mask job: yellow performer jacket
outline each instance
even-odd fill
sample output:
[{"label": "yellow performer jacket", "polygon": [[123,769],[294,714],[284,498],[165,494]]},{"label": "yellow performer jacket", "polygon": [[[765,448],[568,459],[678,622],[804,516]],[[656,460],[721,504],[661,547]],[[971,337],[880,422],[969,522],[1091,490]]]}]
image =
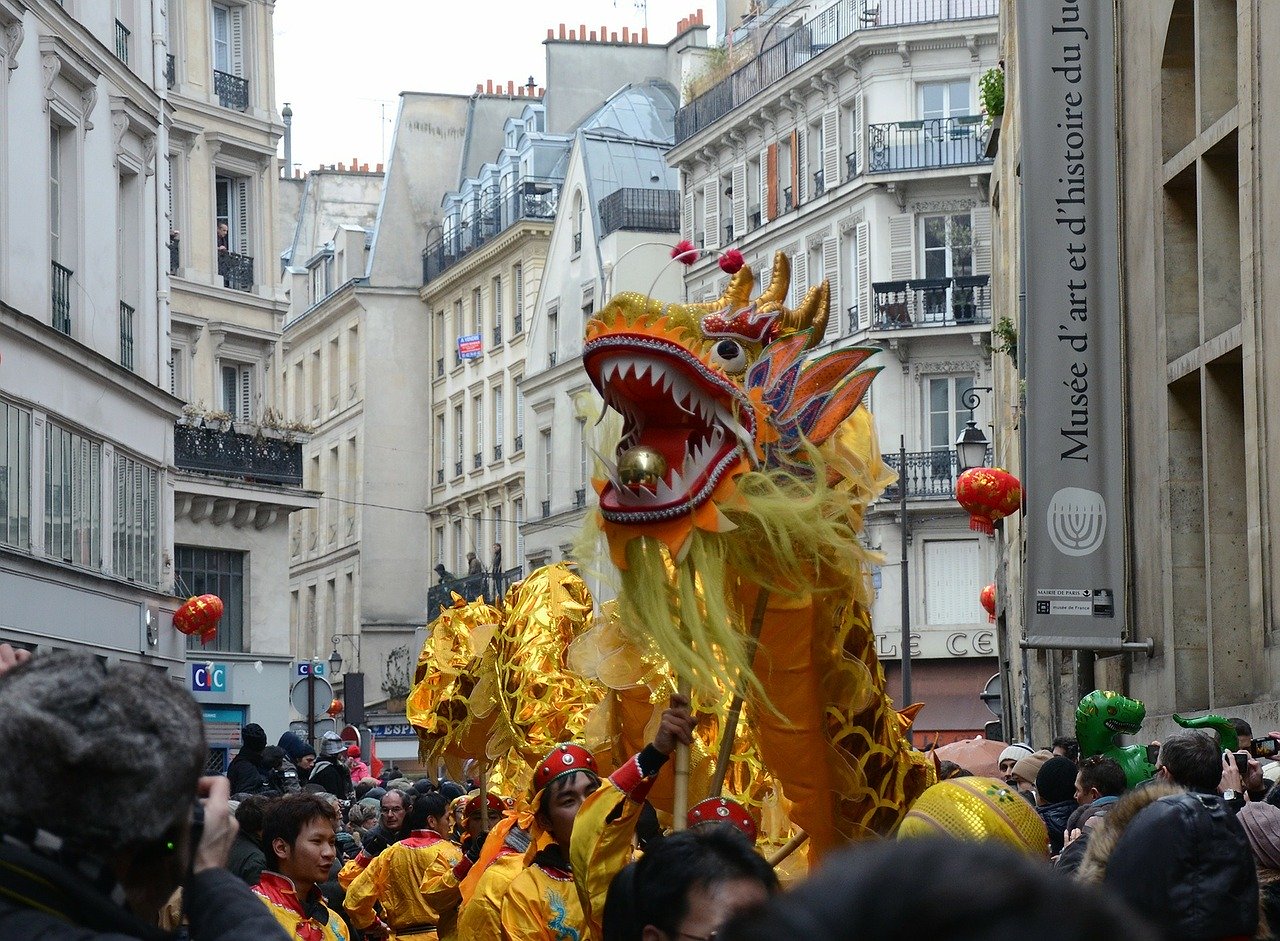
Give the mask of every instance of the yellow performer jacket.
[{"label": "yellow performer jacket", "polygon": [[325,906],[318,889],[313,889],[306,900],[299,898],[293,880],[272,871],[264,871],[252,891],[260,897],[291,938],[301,941],[350,941],[344,921]]},{"label": "yellow performer jacket", "polygon": [[344,904],[354,924],[363,931],[375,922],[374,904],[380,902],[393,939],[451,939],[456,937],[456,903],[446,911],[437,910],[421,891],[422,882],[429,869],[439,861],[450,869],[463,857],[459,848],[432,830],[414,830],[409,837],[389,847],[370,862],[348,887]]},{"label": "yellow performer jacket", "polygon": [[534,857],[533,864],[511,882],[501,908],[502,938],[506,941],[584,941],[601,936],[600,924],[609,882],[631,859],[634,830],[645,799],[657,773],[668,758],[650,746],[623,764],[583,805],[576,818],[571,843],[571,864],[564,860],[562,849],[553,843]]},{"label": "yellow performer jacket", "polygon": [[525,868],[523,854],[509,847],[503,847],[488,865],[478,881],[471,899],[462,907],[458,922],[458,938],[463,939],[498,939],[502,937],[501,920],[501,909],[503,901],[512,882]]}]

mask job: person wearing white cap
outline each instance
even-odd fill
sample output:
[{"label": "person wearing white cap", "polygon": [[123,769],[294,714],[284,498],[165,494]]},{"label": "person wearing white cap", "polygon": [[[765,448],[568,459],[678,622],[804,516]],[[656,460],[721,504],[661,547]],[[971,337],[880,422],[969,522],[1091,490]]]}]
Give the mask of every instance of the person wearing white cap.
[{"label": "person wearing white cap", "polygon": [[1013,777],[1013,767],[1019,759],[1033,755],[1033,750],[1024,743],[1012,743],[1002,750],[998,759],[998,767],[1000,775],[1007,783],[1013,785],[1017,782]]}]

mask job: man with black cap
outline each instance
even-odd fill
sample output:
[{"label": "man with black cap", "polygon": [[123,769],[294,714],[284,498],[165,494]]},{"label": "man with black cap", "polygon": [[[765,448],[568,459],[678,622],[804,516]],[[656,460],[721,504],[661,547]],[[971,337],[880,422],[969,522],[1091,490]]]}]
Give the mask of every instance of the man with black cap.
[{"label": "man with black cap", "polygon": [[1075,785],[1078,768],[1069,758],[1055,755],[1042,765],[1035,781],[1037,800],[1036,810],[1044,821],[1048,831],[1051,855],[1057,856],[1063,849],[1064,833],[1068,820],[1078,807],[1075,797]]},{"label": "man with black cap", "polygon": [[265,766],[264,749],[268,740],[261,726],[255,723],[249,723],[242,728],[241,737],[242,743],[239,751],[228,767],[227,774],[231,794],[257,794],[268,789],[269,785],[268,775],[269,771]]}]

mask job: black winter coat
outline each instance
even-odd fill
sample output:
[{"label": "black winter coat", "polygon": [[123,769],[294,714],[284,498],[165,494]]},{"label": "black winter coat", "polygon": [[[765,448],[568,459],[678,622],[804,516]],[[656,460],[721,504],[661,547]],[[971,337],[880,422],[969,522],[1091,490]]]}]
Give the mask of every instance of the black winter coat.
[{"label": "black winter coat", "polygon": [[231,794],[235,795],[240,793],[257,794],[269,788],[268,777],[262,766],[262,753],[242,750],[231,762],[227,771]]},{"label": "black winter coat", "polygon": [[350,773],[343,766],[332,760],[322,757],[313,768],[307,784],[320,786],[327,792],[336,796],[342,801],[350,798],[352,787]]},{"label": "black winter coat", "polygon": [[1037,811],[1045,823],[1048,833],[1050,843],[1051,855],[1056,855],[1062,851],[1064,841],[1063,833],[1068,821],[1079,805],[1073,800],[1069,800],[1036,807]]}]

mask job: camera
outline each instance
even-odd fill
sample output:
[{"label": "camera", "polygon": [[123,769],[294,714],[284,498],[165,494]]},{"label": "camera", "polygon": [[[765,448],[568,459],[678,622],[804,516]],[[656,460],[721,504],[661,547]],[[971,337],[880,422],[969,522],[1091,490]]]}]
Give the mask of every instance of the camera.
[{"label": "camera", "polygon": [[1146,758],[1147,764],[1153,767],[1157,766],[1161,746],[1157,743],[1151,743],[1146,746]]},{"label": "camera", "polygon": [[1280,754],[1280,740],[1268,737],[1259,739],[1255,738],[1251,740],[1250,749],[1253,755],[1258,758],[1273,758]]},{"label": "camera", "polygon": [[1248,773],[1248,763],[1251,757],[1247,752],[1233,752],[1232,754],[1236,765],[1242,777]]}]

